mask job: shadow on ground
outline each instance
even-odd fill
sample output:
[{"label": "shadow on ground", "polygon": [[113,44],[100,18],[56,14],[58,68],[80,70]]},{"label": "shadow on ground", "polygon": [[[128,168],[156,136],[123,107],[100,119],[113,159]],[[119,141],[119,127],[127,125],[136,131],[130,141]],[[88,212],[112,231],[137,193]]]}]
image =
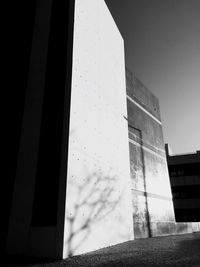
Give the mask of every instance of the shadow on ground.
[{"label": "shadow on ground", "polygon": [[[200,267],[200,233],[193,233],[195,234],[174,235],[176,236],[159,237],[144,239],[140,239],[123,243],[79,256],[70,257],[64,260],[46,263],[34,264],[27,265],[21,264],[20,266],[49,267],[62,267],[66,266],[70,267],[85,266],[132,266],[141,267],[145,266],[152,267],[166,267],[164,266],[173,267]],[[19,266],[12,264],[8,266]]]}]

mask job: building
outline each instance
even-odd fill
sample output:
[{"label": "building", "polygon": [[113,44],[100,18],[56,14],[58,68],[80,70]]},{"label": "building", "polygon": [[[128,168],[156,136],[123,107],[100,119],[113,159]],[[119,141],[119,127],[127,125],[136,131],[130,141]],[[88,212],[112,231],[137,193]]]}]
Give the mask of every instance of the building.
[{"label": "building", "polygon": [[200,222],[200,150],[195,153],[177,155],[169,154],[168,144],[166,145],[166,149],[168,166],[173,197],[174,208],[175,212],[176,222]]},{"label": "building", "polygon": [[17,130],[13,127],[18,138],[13,139],[12,154],[9,158],[9,170],[13,170],[8,177],[6,209],[7,209],[4,225],[1,229],[3,244],[7,254],[18,255],[27,255],[40,257],[63,258],[73,254],[78,254],[133,239],[132,220],[131,193],[129,189],[130,172],[129,168],[128,127],[124,117],[127,117],[125,75],[124,52],[124,45],[123,40],[106,5],[102,0],[43,1],[32,2],[32,5],[27,7],[28,16],[25,33],[25,59],[21,70],[18,65],[20,82],[16,86],[23,89],[20,95],[15,94],[15,104],[12,108],[12,115],[19,112],[17,119]]},{"label": "building", "polygon": [[170,183],[169,179],[166,159],[164,147],[164,143],[160,113],[159,102],[157,98],[126,68],[127,101],[128,115],[129,143],[131,179],[132,200],[134,212],[133,216],[134,226],[134,234],[136,238],[147,237],[169,234],[174,231],[174,224],[175,222]]},{"label": "building", "polygon": [[[172,200],[172,190],[169,176],[163,136],[162,125],[160,114],[159,102],[157,98],[135,77],[131,71],[126,68],[126,78],[127,98],[128,118],[129,144],[130,161],[131,185],[133,212],[134,238],[140,238],[173,234],[182,234],[200,230],[199,218],[192,222],[181,220],[176,220],[174,210],[174,203]],[[200,168],[196,165],[196,172]]]},{"label": "building", "polygon": [[13,140],[13,152],[9,164],[9,174],[5,204],[7,209],[4,226],[1,230],[7,254],[55,258],[61,258],[94,250],[137,238],[192,231],[192,225],[189,230],[186,225],[177,226],[174,217],[172,198],[166,161],[158,101],[156,97],[146,88],[125,68],[124,55],[124,42],[106,5],[103,0],[78,0],[74,1],[38,0],[31,12],[27,23],[28,33],[24,65],[20,74],[21,82],[17,85],[23,89],[19,97],[15,92],[15,104],[12,108],[12,114],[18,113],[16,136]]}]

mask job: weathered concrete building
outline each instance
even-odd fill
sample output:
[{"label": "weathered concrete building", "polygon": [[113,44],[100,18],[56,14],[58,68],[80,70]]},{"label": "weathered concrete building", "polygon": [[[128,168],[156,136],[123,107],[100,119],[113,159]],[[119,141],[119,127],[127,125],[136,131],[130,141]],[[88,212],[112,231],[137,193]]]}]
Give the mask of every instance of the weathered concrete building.
[{"label": "weathered concrete building", "polygon": [[124,117],[127,117],[124,54],[124,45],[123,40],[106,5],[102,0],[42,1],[37,1],[29,26],[32,36],[29,41],[29,50],[26,54],[26,67],[30,69],[26,73],[27,85],[24,90],[22,107],[24,111],[21,123],[18,154],[14,163],[17,167],[13,176],[9,178],[13,189],[10,204],[10,215],[7,219],[8,223],[6,249],[8,254],[41,256],[55,258],[62,258],[72,254],[78,254],[129,240],[134,238],[133,233],[130,181],[128,137],[128,126]]},{"label": "weathered concrete building", "polygon": [[134,227],[134,234],[137,238],[154,236],[172,233],[172,230],[175,222],[170,183],[169,178],[165,153],[161,119],[158,99],[126,68],[127,101],[128,113],[129,145],[130,155],[131,185],[132,195],[133,199],[132,200],[134,211],[133,215]]},{"label": "weathered concrete building", "polygon": [[198,151],[195,153],[175,155],[169,153],[168,145],[166,145],[166,150],[168,166],[171,185],[172,190],[174,207],[176,220],[178,222],[200,222],[200,152]]},{"label": "weathered concrete building", "polygon": [[125,75],[124,48],[123,40],[105,3],[101,0],[78,0],[74,1],[38,0],[28,25],[32,29],[28,44],[22,82],[18,85],[24,87],[21,109],[16,146],[15,156],[12,161],[13,171],[9,179],[8,212],[6,219],[6,250],[8,254],[23,255],[31,255],[41,257],[64,258],[72,254],[78,254],[136,238],[162,235],[189,231],[183,227],[179,229],[175,222],[169,178],[167,169],[158,100],[127,69]]},{"label": "weathered concrete building", "polygon": [[[183,223],[186,221],[175,218],[171,187],[174,190],[173,184],[170,184],[165,148],[163,137],[162,124],[160,114],[159,101],[131,72],[130,70],[126,69],[127,106],[128,110],[129,149],[130,157],[131,184],[133,211],[134,238],[138,238],[175,234],[187,233],[200,230],[200,223]],[[198,156],[193,157],[194,166],[190,165],[195,174],[198,172],[197,161]],[[168,158],[168,164],[171,163],[176,161]],[[199,205],[198,202],[194,205]],[[174,167],[170,166],[170,169]],[[198,218],[196,222],[200,220]]]}]

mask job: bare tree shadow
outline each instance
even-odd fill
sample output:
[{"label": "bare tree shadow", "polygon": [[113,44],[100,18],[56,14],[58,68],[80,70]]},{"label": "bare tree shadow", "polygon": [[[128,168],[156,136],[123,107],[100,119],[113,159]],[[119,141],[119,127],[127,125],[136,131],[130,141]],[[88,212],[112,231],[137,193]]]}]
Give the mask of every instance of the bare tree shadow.
[{"label": "bare tree shadow", "polygon": [[119,202],[122,194],[119,195],[119,193],[116,189],[117,180],[117,176],[110,173],[107,175],[105,175],[100,172],[94,172],[87,175],[85,179],[82,179],[81,183],[76,180],[78,179],[73,179],[70,183],[70,187],[73,187],[76,197],[73,202],[73,207],[71,207],[71,212],[68,213],[66,218],[68,225],[68,237],[65,243],[68,249],[68,256],[73,256],[76,251],[88,237],[91,232],[91,227],[96,223],[102,220],[115,209]]}]

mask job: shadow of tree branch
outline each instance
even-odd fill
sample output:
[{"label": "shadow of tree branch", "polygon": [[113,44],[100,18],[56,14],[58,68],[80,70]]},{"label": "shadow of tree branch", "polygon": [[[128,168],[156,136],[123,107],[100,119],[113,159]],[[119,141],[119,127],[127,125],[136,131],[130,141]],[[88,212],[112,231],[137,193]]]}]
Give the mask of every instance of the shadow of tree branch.
[{"label": "shadow of tree branch", "polygon": [[[68,229],[69,233],[67,241],[68,253],[69,256],[73,256],[75,252],[88,237],[91,232],[91,226],[103,219],[107,216],[115,209],[119,202],[122,196],[116,189],[117,180],[117,176],[109,174],[104,176],[101,172],[93,172],[92,174],[88,174],[85,179],[81,180],[81,184],[79,184],[75,178],[70,184],[74,188],[77,195],[74,201],[73,206],[73,213],[69,213],[66,218],[68,222]],[[80,239],[77,240],[78,235],[81,235]],[[76,239],[76,242],[73,241]]]}]

